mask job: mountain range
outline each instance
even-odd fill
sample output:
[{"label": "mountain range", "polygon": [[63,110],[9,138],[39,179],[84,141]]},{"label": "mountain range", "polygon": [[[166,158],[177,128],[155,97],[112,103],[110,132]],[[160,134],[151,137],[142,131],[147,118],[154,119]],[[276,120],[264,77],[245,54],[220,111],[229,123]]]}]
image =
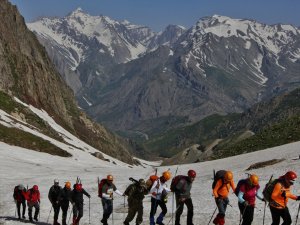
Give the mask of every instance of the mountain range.
[{"label": "mountain range", "polygon": [[76,98],[80,106],[90,117],[122,135],[137,139],[148,139],[156,135],[165,133],[167,130],[192,124],[210,115],[217,113],[223,115],[229,113],[242,112],[261,100],[266,100],[281,93],[287,92],[299,86],[300,78],[298,72],[300,68],[300,31],[297,27],[282,24],[268,25],[253,20],[235,19],[218,15],[202,18],[191,27],[187,29],[176,25],[170,25],[163,32],[155,33],[148,27],[132,24],[127,21],[120,22],[105,16],[92,16],[86,13],[79,8],[63,18],[43,18],[27,25],[37,36],[39,40],[45,47],[53,63],[76,94]]}]

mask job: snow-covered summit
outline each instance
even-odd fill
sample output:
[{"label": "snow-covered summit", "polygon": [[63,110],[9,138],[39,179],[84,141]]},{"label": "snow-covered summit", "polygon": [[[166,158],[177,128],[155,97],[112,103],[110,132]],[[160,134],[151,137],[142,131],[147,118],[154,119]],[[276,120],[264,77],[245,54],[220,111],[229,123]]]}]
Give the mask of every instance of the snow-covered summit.
[{"label": "snow-covered summit", "polygon": [[79,64],[85,60],[87,52],[91,49],[95,50],[94,41],[95,39],[99,43],[97,47],[100,54],[108,54],[118,62],[128,61],[135,58],[140,54],[146,51],[145,41],[151,34],[150,29],[142,26],[132,24],[127,21],[126,23],[119,22],[107,16],[92,16],[85,12],[80,8],[78,8],[64,18],[46,18],[27,24],[30,29],[38,34],[39,37],[58,46],[64,56],[69,58],[71,70],[76,70]]},{"label": "snow-covered summit", "polygon": [[284,46],[284,45],[288,44],[294,40],[293,37],[300,34],[300,32],[298,28],[291,25],[267,25],[253,20],[243,19],[236,19],[224,16],[216,15],[211,16],[213,17],[206,17],[201,19],[193,26],[193,30],[192,34],[199,32],[202,34],[209,33],[215,34],[220,37],[233,37],[233,36],[244,39],[246,41],[255,40],[259,44],[266,47],[275,54],[278,54]]}]

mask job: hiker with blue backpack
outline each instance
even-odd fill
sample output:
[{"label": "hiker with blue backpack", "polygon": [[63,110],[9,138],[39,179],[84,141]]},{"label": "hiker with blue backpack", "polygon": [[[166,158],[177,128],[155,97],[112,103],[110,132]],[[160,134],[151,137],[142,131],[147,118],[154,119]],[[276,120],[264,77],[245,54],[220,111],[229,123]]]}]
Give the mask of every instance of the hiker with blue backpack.
[{"label": "hiker with blue backpack", "polygon": [[253,218],[255,206],[256,197],[261,200],[265,201],[263,196],[261,192],[258,191],[260,187],[259,182],[259,178],[256,174],[251,174],[247,179],[243,179],[239,181],[236,187],[235,192],[238,198],[238,205],[240,212],[242,216],[240,223],[242,225],[251,225]]},{"label": "hiker with blue backpack", "polygon": [[279,225],[280,221],[280,218],[284,219],[282,225],[290,225],[292,222],[288,207],[287,208],[288,199],[291,198],[291,199],[299,201],[300,200],[300,196],[296,196],[294,195],[290,192],[290,188],[294,183],[297,177],[297,174],[293,171],[288,171],[286,174],[273,181],[272,184],[274,184],[269,204],[272,217],[272,225]]},{"label": "hiker with blue backpack", "polygon": [[214,176],[214,180],[212,188],[213,188],[213,194],[219,212],[218,213],[216,217],[214,218],[213,223],[217,225],[224,225],[225,223],[225,216],[227,205],[229,204],[229,200],[228,198],[230,187],[234,192],[235,190],[235,186],[233,178],[233,174],[231,171],[219,170]]}]

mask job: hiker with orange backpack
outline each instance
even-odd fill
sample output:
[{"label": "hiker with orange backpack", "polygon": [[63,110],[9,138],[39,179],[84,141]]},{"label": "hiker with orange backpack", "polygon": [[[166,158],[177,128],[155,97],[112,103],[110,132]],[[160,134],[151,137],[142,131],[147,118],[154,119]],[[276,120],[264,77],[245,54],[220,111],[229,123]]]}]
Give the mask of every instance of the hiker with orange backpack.
[{"label": "hiker with orange backpack", "polygon": [[116,187],[113,182],[113,176],[111,175],[107,175],[106,179],[102,179],[100,183],[98,185],[98,195],[101,199],[102,204],[103,208],[103,216],[101,220],[101,223],[104,225],[108,225],[107,221],[113,211],[113,195],[114,191],[117,195],[123,196],[123,192],[122,194]]},{"label": "hiker with orange backpack", "polygon": [[193,213],[194,215],[193,209],[193,205],[190,192],[192,187],[192,184],[196,176],[196,172],[193,170],[189,170],[187,174],[187,176],[183,175],[177,175],[177,176],[173,178],[171,185],[171,191],[175,193],[176,205],[175,225],[180,225],[180,218],[183,211],[184,203],[187,207],[187,225],[193,225]]},{"label": "hiker with orange backpack", "polygon": [[280,177],[275,185],[272,193],[270,203],[269,202],[272,219],[272,225],[279,225],[280,221],[280,216],[283,220],[283,225],[290,225],[292,222],[288,207],[287,208],[288,199],[291,198],[291,199],[299,201],[300,200],[300,196],[296,196],[294,195],[290,192],[290,188],[294,183],[297,177],[297,174],[293,171],[288,171],[286,174]]},{"label": "hiker with orange backpack", "polygon": [[[150,225],[155,225],[155,223],[160,225],[164,225],[163,221],[164,217],[167,213],[166,200],[167,195],[171,190],[167,188],[166,183],[171,177],[171,173],[169,171],[165,171],[152,185],[151,190],[150,188],[151,200],[150,221]],[[161,209],[162,210],[158,217],[157,216],[156,223],[154,216],[157,210],[158,205]]]},{"label": "hiker with orange backpack", "polygon": [[227,171],[221,170],[216,173],[216,175],[217,179],[213,182],[215,182],[215,186],[213,183],[213,193],[217,207],[219,212],[213,221],[214,224],[219,225],[224,225],[225,223],[225,216],[227,205],[229,204],[229,200],[228,198],[230,187],[234,191],[235,191],[235,187],[233,178],[233,174],[231,171]]},{"label": "hiker with orange backpack", "polygon": [[240,220],[240,225],[251,225],[253,219],[255,204],[256,197],[263,201],[265,201],[263,197],[261,192],[258,191],[260,187],[259,182],[259,178],[256,174],[251,174],[247,179],[243,179],[239,181],[236,187],[235,192],[238,198],[238,205],[240,212],[242,216],[242,224]]}]

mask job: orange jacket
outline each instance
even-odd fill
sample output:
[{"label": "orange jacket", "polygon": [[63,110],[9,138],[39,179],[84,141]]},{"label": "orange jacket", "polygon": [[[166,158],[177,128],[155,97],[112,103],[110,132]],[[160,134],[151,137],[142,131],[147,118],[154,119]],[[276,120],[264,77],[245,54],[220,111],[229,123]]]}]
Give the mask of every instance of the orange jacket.
[{"label": "orange jacket", "polygon": [[[273,201],[270,202],[270,205],[273,207],[281,209],[285,208],[287,204],[288,200],[288,198],[295,200],[297,199],[297,196],[293,195],[290,191],[290,188],[285,188],[279,181],[275,186],[273,191],[271,197]],[[283,197],[282,194],[285,190],[286,193],[286,197]]]},{"label": "orange jacket", "polygon": [[213,194],[215,198],[221,197],[222,198],[227,198],[229,193],[230,187],[231,187],[233,191],[235,191],[235,187],[233,179],[232,181],[227,183],[223,183],[223,180],[221,179],[219,179],[216,184],[213,190]]}]

